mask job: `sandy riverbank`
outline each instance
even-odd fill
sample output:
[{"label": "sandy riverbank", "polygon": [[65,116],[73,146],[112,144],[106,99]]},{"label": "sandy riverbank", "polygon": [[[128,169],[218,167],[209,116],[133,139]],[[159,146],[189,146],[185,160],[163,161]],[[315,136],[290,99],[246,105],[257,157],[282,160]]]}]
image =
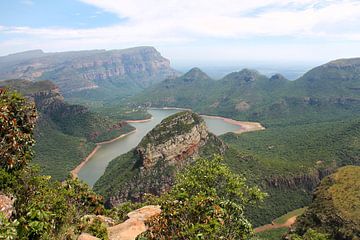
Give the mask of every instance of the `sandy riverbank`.
[{"label": "sandy riverbank", "polygon": [[200,115],[208,118],[219,119],[223,120],[223,121],[231,124],[236,125],[240,127],[241,128],[233,133],[239,134],[245,132],[256,131],[266,129],[260,123],[256,122],[239,121],[232,119],[218,116],[202,115]]},{"label": "sandy riverbank", "polygon": [[150,121],[154,119],[153,117],[152,117],[148,119],[136,120],[127,120],[124,122],[131,123],[141,123]]},{"label": "sandy riverbank", "polygon": [[117,140],[133,133],[137,130],[136,129],[132,131],[121,135],[115,138],[108,141],[100,142],[101,143],[96,143],[96,146],[90,154],[78,165],[70,172],[73,178],[77,178],[78,176],[78,174],[82,168],[91,158],[101,147],[101,145],[106,144],[113,142]]}]

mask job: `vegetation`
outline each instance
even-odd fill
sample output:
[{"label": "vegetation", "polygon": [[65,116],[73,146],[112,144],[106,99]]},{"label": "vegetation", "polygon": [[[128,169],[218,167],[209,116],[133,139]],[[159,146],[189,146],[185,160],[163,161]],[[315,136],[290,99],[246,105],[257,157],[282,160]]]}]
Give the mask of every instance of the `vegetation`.
[{"label": "vegetation", "polygon": [[333,174],[324,179],[314,193],[314,200],[307,210],[298,220],[295,227],[295,233],[301,236],[306,236],[308,229],[313,229],[320,233],[327,234],[330,239],[356,239],[360,234],[360,184],[359,180],[360,174],[360,167],[356,166],[348,166],[339,169]]},{"label": "vegetation", "polygon": [[220,157],[215,157],[211,159],[199,159],[192,165],[188,167],[185,171],[178,175],[176,184],[169,193],[157,198],[155,202],[161,205],[162,209],[161,215],[149,221],[150,226],[149,231],[144,234],[143,238],[150,239],[247,239],[252,233],[252,229],[251,224],[244,215],[244,207],[250,204],[254,204],[266,196],[256,187],[247,187],[245,179],[235,174],[225,165]]},{"label": "vegetation", "polygon": [[57,86],[49,81],[32,82],[24,80],[9,80],[0,83],[0,85],[20,92],[34,101],[39,114],[35,131],[35,139],[38,143],[35,147],[35,155],[34,162],[40,165],[42,173],[51,175],[55,179],[62,180],[66,178],[70,171],[76,167],[92,150],[95,146],[96,142],[106,141],[133,130],[134,128],[121,120],[110,117],[105,114],[91,111],[85,107],[78,105],[71,105],[64,102],[63,97],[59,94]]},{"label": "vegetation", "polygon": [[[0,170],[0,191],[4,194],[11,196],[15,199],[13,212],[10,219],[5,218],[1,213],[0,217],[0,235],[2,239],[74,239],[79,232],[79,228],[75,227],[80,224],[81,217],[85,214],[100,214],[104,212],[104,208],[102,204],[102,198],[94,193],[85,185],[78,180],[68,179],[64,182],[52,181],[50,176],[39,175],[37,169],[29,165],[31,158],[31,146],[34,141],[32,135],[34,124],[35,111],[34,106],[30,104],[23,98],[17,94],[5,91],[1,91],[1,107],[0,118],[2,123],[8,127],[1,128],[1,142],[5,142],[7,136],[12,134],[19,144],[18,149],[19,153],[26,153],[27,157],[25,162],[23,154],[14,154],[14,150],[6,145],[0,150],[4,151],[4,156],[11,156],[15,163],[11,162],[9,164],[2,163]],[[27,144],[25,140],[31,143]]]},{"label": "vegetation", "polygon": [[306,206],[311,202],[311,193],[318,183],[321,176],[333,171],[336,167],[350,164],[359,165],[360,148],[359,144],[360,128],[360,122],[358,118],[348,120],[275,128],[270,128],[266,130],[238,135],[234,134],[227,134],[221,137],[229,147],[225,153],[225,161],[234,172],[242,174],[253,183],[259,185],[269,195],[260,208],[249,208],[248,216],[256,226],[263,225],[292,210]]},{"label": "vegetation", "polygon": [[262,232],[254,234],[256,235],[251,239],[254,240],[279,240],[283,238],[287,233],[288,232],[288,228],[287,227],[283,227],[283,228],[272,229]]},{"label": "vegetation", "polygon": [[295,210],[294,210],[278,218],[273,221],[276,224],[282,224],[286,223],[287,220],[293,217],[299,216],[303,214],[306,209],[307,208],[300,208]]},{"label": "vegetation", "polygon": [[0,167],[10,170],[17,170],[23,168],[28,162],[32,156],[31,148],[34,143],[32,136],[32,131],[36,119],[36,115],[33,106],[27,104],[20,95],[10,93],[4,89],[0,89],[0,163]]},{"label": "vegetation", "polygon": [[227,117],[242,120],[259,121],[267,127],[289,126],[296,124],[304,124],[344,119],[360,113],[359,90],[359,68],[355,60],[349,59],[341,63],[333,62],[313,69],[300,78],[294,81],[290,81],[279,75],[269,78],[253,70],[245,69],[241,71],[232,73],[217,81],[211,79],[198,69],[190,71],[177,79],[163,81],[145,90],[129,100],[137,105],[168,106],[190,108],[196,112]]}]

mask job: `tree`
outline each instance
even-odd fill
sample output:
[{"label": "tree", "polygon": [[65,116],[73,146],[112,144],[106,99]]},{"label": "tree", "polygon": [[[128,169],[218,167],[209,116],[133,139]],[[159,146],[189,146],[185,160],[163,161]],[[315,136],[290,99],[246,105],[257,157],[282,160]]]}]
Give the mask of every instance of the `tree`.
[{"label": "tree", "polygon": [[11,171],[20,169],[27,165],[33,154],[32,147],[35,142],[33,138],[33,130],[36,118],[36,111],[34,105],[30,103],[19,94],[10,92],[5,89],[0,89],[0,167],[8,171]]},{"label": "tree", "polygon": [[266,196],[256,187],[250,187],[246,185],[246,180],[238,175],[233,173],[223,162],[222,157],[216,156],[210,160],[204,159],[199,159],[182,173],[177,176],[177,182],[170,192],[158,198],[156,202],[161,206],[162,212],[159,216],[149,221],[150,226],[149,230],[141,237],[149,239],[232,239],[248,239],[252,232],[252,227],[250,223],[244,215],[244,207],[263,199]]}]

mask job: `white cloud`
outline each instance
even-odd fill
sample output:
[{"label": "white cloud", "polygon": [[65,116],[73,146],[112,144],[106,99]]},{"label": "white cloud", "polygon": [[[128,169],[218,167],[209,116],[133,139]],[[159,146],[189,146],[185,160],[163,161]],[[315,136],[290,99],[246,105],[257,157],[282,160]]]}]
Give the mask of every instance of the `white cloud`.
[{"label": "white cloud", "polygon": [[[17,39],[23,35],[28,48],[43,48],[51,50],[65,50],[81,48],[115,48],[138,45],[174,46],[179,45],[185,45],[203,40],[224,41],[233,41],[247,39],[260,39],[264,37],[276,38],[299,39],[306,41],[360,41],[360,2],[355,0],[294,0],[290,1],[276,0],[251,0],[247,1],[233,0],[194,0],[190,1],[178,0],[80,0],[83,2],[97,7],[102,14],[109,12],[114,13],[120,18],[125,20],[116,25],[105,27],[77,29],[65,28],[32,28],[24,26],[0,27],[0,34]],[[19,41],[14,41],[14,48],[19,49]],[[11,41],[6,41],[7,46],[11,45]],[[0,42],[0,46],[4,46],[4,42]],[[270,43],[265,45],[270,47]]]}]

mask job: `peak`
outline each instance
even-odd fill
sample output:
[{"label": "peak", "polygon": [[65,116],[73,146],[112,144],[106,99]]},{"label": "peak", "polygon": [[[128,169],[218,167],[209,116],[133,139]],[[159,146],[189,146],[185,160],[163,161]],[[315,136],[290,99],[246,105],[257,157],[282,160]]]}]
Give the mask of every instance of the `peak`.
[{"label": "peak", "polygon": [[203,119],[197,114],[190,111],[184,111],[177,113],[170,116],[161,121],[161,123],[156,126],[146,135],[140,143],[138,147],[146,147],[149,143],[158,145],[163,143],[167,141],[171,138],[181,135],[189,133],[193,127],[198,125],[202,125],[206,126]]},{"label": "peak", "polygon": [[270,77],[270,81],[287,81],[287,80],[283,75],[279,74],[276,74]]},{"label": "peak", "polygon": [[331,61],[330,62],[323,65],[321,66],[326,67],[335,67],[339,68],[354,67],[360,67],[360,58],[350,58],[346,59],[339,59]]},{"label": "peak", "polygon": [[209,76],[200,69],[196,67],[194,68],[193,68],[185,74],[184,73],[183,78],[187,79],[188,80],[198,80],[196,79],[205,80],[209,80],[210,78]]},{"label": "peak", "polygon": [[234,72],[229,74],[224,77],[224,80],[230,80],[234,79],[235,80],[248,82],[252,82],[261,77],[260,73],[258,71],[250,69],[245,68],[238,72]]}]

